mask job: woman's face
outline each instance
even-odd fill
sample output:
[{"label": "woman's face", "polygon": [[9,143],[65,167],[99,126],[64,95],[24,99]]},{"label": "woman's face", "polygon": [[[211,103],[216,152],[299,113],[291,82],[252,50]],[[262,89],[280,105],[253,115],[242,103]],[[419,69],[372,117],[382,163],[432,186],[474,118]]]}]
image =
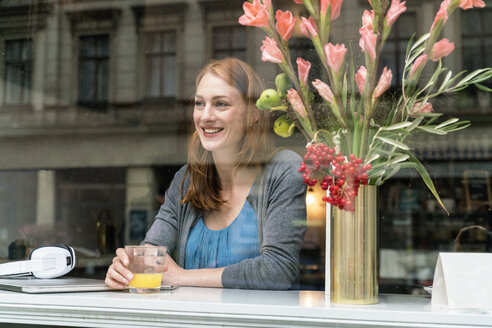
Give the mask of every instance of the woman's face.
[{"label": "woman's face", "polygon": [[246,105],[239,91],[222,79],[211,73],[206,73],[199,83],[195,97],[195,103],[193,117],[195,126],[204,149],[216,153],[232,154],[239,152],[239,145],[245,133],[246,124]]}]

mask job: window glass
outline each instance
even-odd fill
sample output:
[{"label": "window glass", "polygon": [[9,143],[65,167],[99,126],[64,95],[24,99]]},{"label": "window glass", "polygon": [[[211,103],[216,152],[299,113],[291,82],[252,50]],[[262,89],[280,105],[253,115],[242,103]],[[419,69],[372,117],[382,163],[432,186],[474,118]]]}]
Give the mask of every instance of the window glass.
[{"label": "window glass", "polygon": [[90,106],[104,103],[107,101],[108,93],[108,47],[109,37],[106,35],[99,35],[95,36],[86,36],[80,37],[79,42],[80,55],[79,58],[79,103]]},{"label": "window glass", "polygon": [[146,76],[147,74],[146,85],[146,94],[147,98],[171,98],[176,96],[176,86],[177,80],[176,63],[176,31],[166,31],[164,32],[151,32],[146,34],[147,44],[147,49],[151,49],[146,54],[147,67]]},{"label": "window glass", "polygon": [[246,28],[242,26],[228,26],[226,27],[215,27],[212,29],[213,39],[212,49],[213,51],[213,57],[216,58],[235,57],[246,61]]},{"label": "window glass", "polygon": [[31,40],[9,40],[5,42],[5,69],[6,95],[5,99],[7,104],[25,104],[30,102],[31,78],[32,53]]},{"label": "window glass", "polygon": [[[23,245],[29,249],[45,243],[68,243],[78,248],[82,266],[73,274],[103,278],[115,247],[139,243],[154,220],[176,171],[186,163],[196,74],[209,59],[233,56],[245,60],[257,71],[267,88],[275,88],[274,80],[280,69],[274,64],[262,61],[260,48],[266,35],[262,29],[238,25],[238,17],[243,14],[242,1],[203,0],[101,1],[30,0],[0,2],[0,262],[9,258],[9,246]],[[380,291],[392,293],[422,293],[421,285],[431,283],[437,253],[456,249],[454,242],[460,231],[470,225],[484,226],[488,233],[471,229],[462,233],[458,248],[463,251],[492,251],[492,214],[487,185],[492,179],[492,99],[491,94],[474,87],[432,100],[434,111],[444,114],[443,119],[457,117],[471,122],[471,127],[445,136],[422,134],[412,135],[408,142],[430,174],[449,213],[443,211],[414,170],[403,169],[378,189]],[[492,66],[492,10],[489,5],[484,9],[456,10],[440,37],[455,43],[455,51],[443,60],[443,65],[454,73]],[[415,31],[417,38],[428,31],[435,17],[425,10],[438,10],[440,1],[407,1],[408,9],[395,23],[379,62],[380,72],[386,65],[393,73],[391,86],[395,92],[400,88],[407,41]],[[322,189],[308,188],[308,228],[301,254],[301,288],[317,290],[324,289],[326,212]],[[341,16],[332,23],[330,43],[345,43],[348,58],[354,53],[354,70],[359,70],[365,56],[359,46],[360,17],[368,1],[344,1]],[[329,80],[312,43],[299,29],[301,6],[290,1],[273,1],[275,9],[292,10],[298,21],[289,41],[293,68],[297,69],[296,59],[300,56],[312,64],[308,79]],[[299,133],[286,140],[271,134],[276,146],[291,148],[304,156],[306,142]],[[380,103],[381,115],[369,126],[374,129],[384,117],[384,107],[391,97],[383,97]],[[429,60],[422,75],[428,78],[438,64]],[[328,106],[320,106],[326,115],[319,120],[336,120]],[[313,99],[320,100],[320,96],[310,84]],[[285,112],[275,110],[271,115],[275,119]],[[491,88],[491,80],[481,83]]]}]

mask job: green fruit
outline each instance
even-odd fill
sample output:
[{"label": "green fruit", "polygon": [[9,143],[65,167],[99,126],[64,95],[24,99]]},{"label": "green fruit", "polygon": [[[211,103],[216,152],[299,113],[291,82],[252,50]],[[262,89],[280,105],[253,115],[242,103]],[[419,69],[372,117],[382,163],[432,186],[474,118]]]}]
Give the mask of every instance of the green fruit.
[{"label": "green fruit", "polygon": [[288,115],[281,115],[275,120],[274,125],[274,132],[278,135],[284,138],[288,138],[289,137],[293,134],[295,126],[295,124],[291,122],[290,121],[287,116]]},{"label": "green fruit", "polygon": [[263,108],[270,109],[270,108],[282,105],[282,103],[281,99],[276,90],[272,89],[267,89],[262,92],[262,93],[259,99]]},{"label": "green fruit", "polygon": [[268,110],[268,108],[267,108],[262,104],[261,99],[262,98],[258,98],[256,102],[256,107],[260,110]]},{"label": "green fruit", "polygon": [[275,79],[275,84],[277,88],[278,93],[283,97],[286,96],[286,92],[291,88],[292,88],[292,84],[290,80],[286,74],[284,73],[280,73],[282,74],[278,74]]}]

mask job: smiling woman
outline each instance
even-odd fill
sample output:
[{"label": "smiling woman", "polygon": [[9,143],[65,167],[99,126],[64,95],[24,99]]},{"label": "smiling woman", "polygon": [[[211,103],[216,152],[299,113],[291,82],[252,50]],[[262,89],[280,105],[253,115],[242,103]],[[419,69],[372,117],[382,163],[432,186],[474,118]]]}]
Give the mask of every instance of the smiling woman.
[{"label": "smiling woman", "polygon": [[[301,159],[295,152],[285,150],[274,152],[270,145],[268,113],[257,108],[256,103],[263,88],[263,82],[245,62],[234,58],[211,61],[201,71],[196,80],[195,104],[193,109],[194,131],[189,144],[188,163],[177,172],[165,196],[165,201],[143,243],[168,246],[168,253],[162,283],[178,285],[258,289],[291,289],[299,276],[299,255],[304,236],[306,216],[305,195],[306,189],[303,185],[302,178],[297,172]],[[117,249],[117,255],[107,273],[106,284],[120,289],[134,277],[128,267],[128,257],[123,249]]]}]

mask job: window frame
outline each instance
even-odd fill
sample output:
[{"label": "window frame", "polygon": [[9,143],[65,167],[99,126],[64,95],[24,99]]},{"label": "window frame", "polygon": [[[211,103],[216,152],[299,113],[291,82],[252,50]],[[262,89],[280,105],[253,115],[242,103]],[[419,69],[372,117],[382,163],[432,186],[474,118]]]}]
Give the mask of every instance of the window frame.
[{"label": "window frame", "polygon": [[[180,40],[181,38],[179,29],[175,28],[167,28],[162,29],[144,29],[140,35],[140,41],[142,52],[142,64],[138,66],[143,68],[143,73],[141,77],[142,84],[144,87],[141,92],[141,98],[145,104],[149,104],[170,103],[174,103],[179,96],[180,92],[180,68],[179,59],[181,51],[180,50]],[[176,70],[175,81],[176,88],[174,96],[164,96],[162,87],[164,76],[161,69],[159,76],[160,85],[158,97],[150,97],[146,90],[150,87],[149,78],[149,57],[152,55],[148,53],[147,49],[149,41],[149,36],[153,34],[161,34],[161,36],[167,33],[175,33],[175,48],[174,55],[176,59],[175,63],[177,68]],[[166,52],[160,52],[160,53],[154,57],[160,57],[161,59],[160,67],[162,67],[164,60],[163,60],[167,54]],[[161,51],[162,51],[162,47],[164,43],[161,43]]]},{"label": "window frame", "polygon": [[[96,109],[106,109],[110,101],[111,69],[112,38],[110,33],[99,32],[97,33],[86,33],[77,35],[77,42],[76,61],[77,65],[76,74],[76,83],[77,87],[76,90],[77,98],[76,103],[78,106]],[[81,42],[83,38],[102,38],[107,37],[107,47],[108,53],[106,57],[100,57],[107,61],[108,70],[107,75],[107,84],[106,88],[107,90],[106,99],[101,101],[97,101],[97,85],[96,88],[96,101],[81,101],[81,62]],[[89,57],[88,60],[101,59],[97,57]],[[97,69],[96,71],[96,84],[97,82]]]},{"label": "window frame", "polygon": [[[232,53],[236,51],[244,51],[245,58],[243,59],[248,62],[248,30],[245,26],[235,23],[237,24],[224,23],[226,24],[215,24],[210,27],[210,55],[212,58],[220,58],[216,57],[216,51],[220,51],[223,52],[227,51],[229,57],[233,57]],[[232,32],[228,36],[228,47],[225,49],[216,49],[214,42],[215,42],[215,31],[219,29],[222,30],[228,30]],[[237,29],[242,29],[245,34],[245,40],[244,47],[233,47],[233,35],[232,28]],[[220,57],[221,58],[225,57]]]},{"label": "window frame", "polygon": [[[29,92],[27,101],[23,101],[25,91],[28,87],[32,89],[33,85],[34,57],[34,53],[33,49],[35,45],[33,38],[20,37],[18,38],[11,38],[2,40],[3,53],[5,54],[3,64],[3,72],[2,72],[4,84],[2,88],[3,97],[2,106],[11,107],[26,106],[30,106],[32,103],[32,92]],[[7,79],[8,69],[10,65],[19,66],[24,66],[28,65],[30,70],[29,81],[27,87],[25,84],[27,80],[23,76],[22,80],[20,101],[10,102],[7,101],[8,95],[8,86]],[[30,43],[30,47],[31,51],[29,61],[19,60],[21,59],[9,63],[6,55],[8,46],[7,45],[16,42],[21,42],[21,44]]]}]

